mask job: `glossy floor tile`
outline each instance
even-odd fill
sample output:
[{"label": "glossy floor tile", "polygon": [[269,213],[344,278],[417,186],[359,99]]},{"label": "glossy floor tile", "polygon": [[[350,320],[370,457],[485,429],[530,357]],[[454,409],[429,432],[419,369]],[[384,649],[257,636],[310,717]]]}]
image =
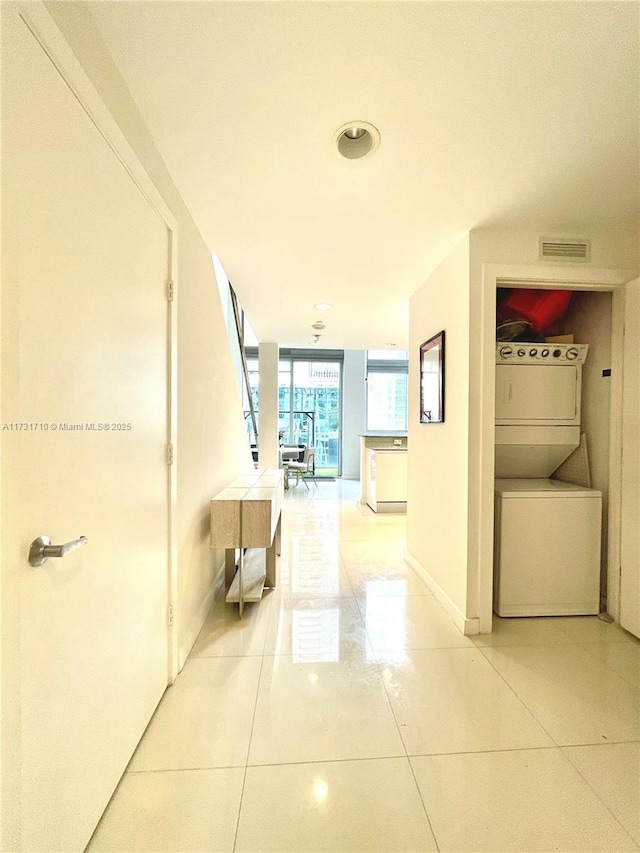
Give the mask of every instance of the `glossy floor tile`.
[{"label": "glossy floor tile", "polygon": [[340,553],[347,569],[360,567],[372,569],[381,568],[389,569],[398,568],[403,570],[407,567],[404,558],[404,543],[391,540],[380,531],[376,537],[360,538],[347,541],[341,540]]},{"label": "glossy floor tile", "polygon": [[364,518],[353,519],[348,517],[341,519],[339,530],[341,546],[341,550],[346,549],[348,553],[351,545],[357,549],[358,544],[366,540],[368,544],[375,543],[379,543],[382,548],[387,547],[392,545],[392,538],[383,530],[377,525],[375,518]]},{"label": "glossy floor tile", "polygon": [[135,753],[130,766],[130,770],[160,770],[244,766],[246,762],[262,661],[261,657],[206,658],[189,659],[174,685],[167,690]]},{"label": "glossy floor tile", "polygon": [[190,851],[205,853],[209,851],[233,851],[244,776],[244,768],[229,769],[126,773],[87,849],[88,853],[136,851],[183,853]]},{"label": "glossy floor tile", "polygon": [[477,635],[471,638],[477,646],[545,645],[567,644],[573,642],[566,632],[562,630],[553,618],[540,617],[532,618],[502,618],[494,615],[492,625],[492,633]]},{"label": "glossy floor tile", "polygon": [[379,760],[331,762],[248,768],[243,796],[236,850],[251,853],[265,851],[298,853],[324,851],[409,853],[413,851],[433,851],[437,849],[409,763],[405,757]]},{"label": "glossy floor tile", "polygon": [[365,626],[355,599],[351,598],[287,599],[276,601],[272,607],[264,651],[266,655],[291,655],[293,662],[336,662],[346,653],[367,651],[367,640]]},{"label": "glossy floor tile", "polygon": [[517,748],[552,746],[553,742],[530,712],[477,649],[437,649],[425,651],[411,651],[402,665],[387,664],[383,669],[383,678],[408,755],[513,749]]},{"label": "glossy floor tile", "polygon": [[547,646],[496,647],[480,649],[558,745],[573,745],[636,740],[640,740],[640,708],[637,691],[626,681],[578,645],[551,645]]},{"label": "glossy floor tile", "polygon": [[589,851],[628,851],[638,849],[633,840],[559,749],[548,749],[418,757],[411,760],[425,805],[441,853],[478,853],[556,851],[585,853]]},{"label": "glossy floor tile", "polygon": [[226,605],[224,598],[218,599],[211,609],[191,651],[191,657],[222,657],[247,655],[251,656],[263,654],[267,631],[272,598],[266,595],[262,602],[245,604],[242,620],[239,616],[237,607]]},{"label": "glossy floor tile", "polygon": [[593,617],[494,619],[492,635],[464,637],[428,588],[405,561],[405,515],[378,515],[359,503],[359,482],[339,482],[290,488],[285,497],[278,585],[238,618],[237,608],[217,599],[203,625],[183,672],[166,692],[93,838],[89,850],[201,853],[208,851],[332,851],[336,853],[433,851],[621,851],[640,848],[640,724],[640,640]]},{"label": "glossy floor tile", "polygon": [[265,657],[260,682],[248,764],[269,764],[377,757],[402,756],[405,752],[378,667],[367,660],[364,654],[346,654],[337,662],[297,663],[291,656]]},{"label": "glossy floor tile", "polygon": [[584,643],[579,646],[587,653],[593,655],[606,666],[626,680],[637,693],[640,689],[640,641],[633,637],[633,642]]},{"label": "glossy floor tile", "polygon": [[355,595],[361,597],[381,595],[386,596],[431,595],[430,589],[426,585],[406,563],[392,566],[383,566],[375,563],[371,566],[353,565],[347,567],[347,574]]},{"label": "glossy floor tile", "polygon": [[636,842],[640,845],[640,742],[580,747],[563,748],[564,754],[603,801]]},{"label": "glossy floor tile", "polygon": [[[365,624],[368,638],[376,658],[381,661],[404,659],[403,651],[409,649],[446,648],[464,647],[473,648],[473,642],[467,637],[463,636],[432,595],[387,595],[378,588],[373,594],[367,587],[366,595],[357,599]],[[376,587],[376,582],[372,581],[372,586]]]},{"label": "glossy floor tile", "polygon": [[636,638],[616,624],[604,621],[595,616],[572,616],[568,617],[554,617],[554,624],[570,637],[574,643],[588,642],[602,642],[606,643],[635,642]]},{"label": "glossy floor tile", "polygon": [[282,552],[278,567],[278,585],[271,595],[276,598],[289,597],[294,598],[354,596],[354,592],[343,564],[337,544],[337,532],[322,534],[284,534],[282,538]]}]

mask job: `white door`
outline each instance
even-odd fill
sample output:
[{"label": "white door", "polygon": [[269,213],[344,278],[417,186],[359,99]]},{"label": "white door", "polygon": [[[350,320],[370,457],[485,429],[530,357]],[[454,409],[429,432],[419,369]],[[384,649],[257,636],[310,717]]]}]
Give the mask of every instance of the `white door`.
[{"label": "white door", "polygon": [[[4,816],[11,850],[83,850],[167,684],[168,499],[166,458],[167,426],[167,321],[168,231],[14,8],[8,3],[3,10],[3,256],[2,356],[3,690],[7,714],[3,720]],[[89,543],[68,555],[32,569],[27,561],[30,542],[43,533],[59,544],[83,535]]]},{"label": "white door", "polygon": [[623,441],[621,521],[621,575],[620,598],[620,622],[623,627],[640,638],[640,454],[639,450],[640,432],[640,278],[625,285],[625,320],[623,376]]}]

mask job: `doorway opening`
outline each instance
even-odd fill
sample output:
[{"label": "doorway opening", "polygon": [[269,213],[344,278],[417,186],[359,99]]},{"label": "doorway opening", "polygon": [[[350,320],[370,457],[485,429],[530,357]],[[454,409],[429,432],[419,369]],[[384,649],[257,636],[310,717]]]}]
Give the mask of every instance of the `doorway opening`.
[{"label": "doorway opening", "polygon": [[477,473],[471,483],[470,517],[477,519],[477,525],[470,528],[472,552],[477,556],[476,572],[469,573],[470,588],[477,603],[475,614],[480,632],[491,632],[493,609],[494,550],[495,430],[496,380],[496,307],[498,288],[514,288],[555,290],[560,289],[588,294],[611,293],[610,344],[610,384],[608,509],[607,538],[607,611],[617,622],[620,615],[620,593],[622,478],[622,463],[623,362],[626,286],[634,276],[630,270],[601,268],[577,269],[554,265],[545,266],[485,264],[483,268],[482,333],[474,375],[482,390],[478,412],[478,428],[474,431],[473,446],[478,462]]},{"label": "doorway opening", "polygon": [[[545,294],[540,290],[537,304],[541,312],[547,308],[548,318],[536,317],[532,289],[524,284],[520,287],[497,287],[497,348],[513,350],[513,360],[523,353],[526,361],[529,351],[537,355],[530,360],[535,369],[551,376],[550,370],[566,374],[567,368],[557,367],[566,348],[571,358],[586,345],[586,358],[580,367],[577,416],[579,427],[569,428],[575,435],[575,442],[556,448],[560,455],[555,462],[551,461],[543,474],[560,487],[562,483],[568,484],[568,490],[578,486],[583,492],[558,492],[557,506],[585,507],[566,496],[585,497],[587,489],[601,496],[602,513],[596,524],[598,531],[583,529],[578,523],[579,512],[574,512],[565,532],[551,550],[560,555],[562,547],[576,555],[587,549],[590,568],[574,592],[591,600],[589,612],[597,612],[599,587],[599,611],[607,611],[608,599],[610,454],[613,297],[611,291],[592,291],[558,290]],[[530,303],[534,312],[530,315],[538,327],[537,332],[523,319],[503,321],[504,312],[519,303],[523,306]],[[568,603],[548,599],[539,615],[555,612],[554,608],[569,607]],[[530,468],[535,467],[534,447],[522,447]],[[564,427],[551,427],[552,438],[568,431]],[[560,356],[553,365],[547,365],[542,357]],[[543,417],[533,397],[530,404],[537,413],[534,417]],[[535,450],[550,454],[550,447],[543,445]],[[527,601],[529,593],[524,588],[519,594]],[[540,589],[530,589],[531,596],[540,596]],[[586,563],[580,563],[579,572],[587,572]],[[514,481],[498,481],[506,488]],[[498,393],[497,405],[505,408]],[[554,301],[558,307],[556,314],[552,314]],[[503,476],[496,465],[496,476]],[[541,405],[551,405],[547,398]],[[528,486],[538,481],[526,480]],[[591,554],[599,548],[599,555]]]}]

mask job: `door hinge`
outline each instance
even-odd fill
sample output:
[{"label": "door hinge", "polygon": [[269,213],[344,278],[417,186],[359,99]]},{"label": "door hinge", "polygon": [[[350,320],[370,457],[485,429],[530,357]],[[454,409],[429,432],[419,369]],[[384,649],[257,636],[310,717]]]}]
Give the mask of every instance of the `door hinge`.
[{"label": "door hinge", "polygon": [[173,444],[168,444],[166,450],[166,459],[167,465],[172,465],[174,460],[174,455]]},{"label": "door hinge", "polygon": [[174,300],[174,284],[173,280],[169,280],[167,284],[167,300],[170,302]]},{"label": "door hinge", "polygon": [[174,612],[173,605],[169,603],[168,608],[168,626],[172,626],[174,622]]}]

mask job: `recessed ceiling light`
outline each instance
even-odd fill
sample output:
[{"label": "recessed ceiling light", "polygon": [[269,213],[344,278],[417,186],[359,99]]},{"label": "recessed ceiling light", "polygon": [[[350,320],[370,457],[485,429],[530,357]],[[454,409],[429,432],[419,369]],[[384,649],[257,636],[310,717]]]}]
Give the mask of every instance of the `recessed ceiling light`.
[{"label": "recessed ceiling light", "polygon": [[323,311],[330,310],[333,306],[333,304],[329,303],[318,303],[313,306],[313,307],[318,310]]},{"label": "recessed ceiling light", "polygon": [[341,126],[335,133],[335,139],[339,153],[347,159],[359,159],[373,153],[377,148],[380,142],[380,134],[376,127],[367,122],[359,121],[351,121]]}]

